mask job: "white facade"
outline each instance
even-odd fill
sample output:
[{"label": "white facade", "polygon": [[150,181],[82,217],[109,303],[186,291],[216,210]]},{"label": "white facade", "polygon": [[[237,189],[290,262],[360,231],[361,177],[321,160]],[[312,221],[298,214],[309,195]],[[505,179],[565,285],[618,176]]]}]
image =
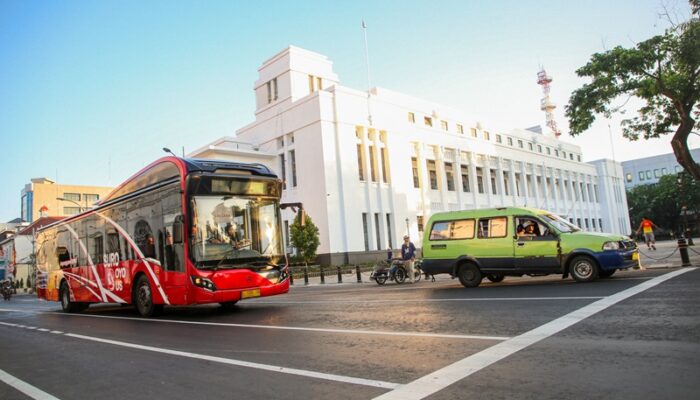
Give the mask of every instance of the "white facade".
[{"label": "white facade", "polygon": [[[464,112],[381,88],[374,88],[368,92],[340,86],[331,63],[325,56],[294,47],[289,47],[265,62],[258,70],[260,78],[254,85],[257,107],[255,121],[237,131],[236,140],[250,143],[265,155],[276,155],[267,164],[285,180],[283,202],[301,202],[320,230],[321,242],[318,252],[323,262],[341,263],[359,261],[370,252],[398,246],[407,230],[419,246],[424,225],[433,212],[501,206],[524,206],[548,209],[591,231],[608,231],[620,233],[629,232],[629,221],[621,230],[618,222],[619,204],[611,196],[615,184],[624,198],[622,179],[614,180],[594,165],[581,162],[581,151],[578,146],[560,141],[551,135],[517,129],[507,132],[491,131]],[[219,151],[215,158],[231,159],[236,157],[236,151]],[[210,156],[204,150],[189,154],[195,157]],[[287,224],[294,219],[290,211],[282,216]]]},{"label": "white facade", "polygon": [[[670,153],[660,155],[630,160],[622,162],[622,166],[624,173],[626,190],[639,185],[650,184],[656,184],[663,175],[676,174],[683,171],[682,167],[678,163],[674,153]],[[700,148],[690,149],[691,155],[696,162],[700,160]]]}]

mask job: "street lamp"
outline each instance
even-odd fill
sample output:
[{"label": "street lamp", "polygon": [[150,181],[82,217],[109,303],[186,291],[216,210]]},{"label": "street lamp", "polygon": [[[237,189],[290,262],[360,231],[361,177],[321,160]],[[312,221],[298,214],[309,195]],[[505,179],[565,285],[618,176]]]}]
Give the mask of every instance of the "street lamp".
[{"label": "street lamp", "polygon": [[164,147],[162,149],[164,152],[172,154],[174,157],[178,157],[169,149],[170,148]]},{"label": "street lamp", "polygon": [[87,204],[84,208],[79,203],[73,200],[68,199],[61,197],[57,197],[56,199],[60,201],[65,201],[70,202],[76,205],[79,209],[79,213],[84,211],[88,209]]}]

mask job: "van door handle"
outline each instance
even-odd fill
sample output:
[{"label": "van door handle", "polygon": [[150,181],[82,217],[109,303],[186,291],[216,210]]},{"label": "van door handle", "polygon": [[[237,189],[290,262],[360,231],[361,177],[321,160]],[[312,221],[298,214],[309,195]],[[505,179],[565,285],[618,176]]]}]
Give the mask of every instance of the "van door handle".
[{"label": "van door handle", "polygon": [[431,244],[431,249],[446,249],[446,245],[444,244],[433,244],[432,246]]},{"label": "van door handle", "polygon": [[526,244],[523,242],[518,242],[517,245],[518,247],[522,247]]}]

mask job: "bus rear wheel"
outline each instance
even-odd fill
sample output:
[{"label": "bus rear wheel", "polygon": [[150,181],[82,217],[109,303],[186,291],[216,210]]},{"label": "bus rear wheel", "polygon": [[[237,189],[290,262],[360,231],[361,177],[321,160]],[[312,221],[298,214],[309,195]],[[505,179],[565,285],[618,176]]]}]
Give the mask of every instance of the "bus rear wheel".
[{"label": "bus rear wheel", "polygon": [[147,277],[144,275],[140,275],[136,282],[134,294],[134,303],[139,314],[143,317],[150,317],[158,315],[162,312],[163,306],[159,305],[153,303],[153,295],[151,287]]},{"label": "bus rear wheel", "polygon": [[63,281],[60,286],[59,294],[62,308],[63,311],[67,313],[73,313],[82,311],[88,308],[88,303],[75,302],[70,299],[70,292],[67,281]]}]

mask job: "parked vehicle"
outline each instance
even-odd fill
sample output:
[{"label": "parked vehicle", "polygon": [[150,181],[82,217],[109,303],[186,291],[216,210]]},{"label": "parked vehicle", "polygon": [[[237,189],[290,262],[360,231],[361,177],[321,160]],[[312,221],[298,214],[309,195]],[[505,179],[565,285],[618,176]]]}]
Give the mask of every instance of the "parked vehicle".
[{"label": "parked vehicle", "polygon": [[612,276],[616,270],[638,266],[638,250],[635,242],[624,236],[604,233],[586,232],[555,214],[544,210],[525,208],[504,207],[500,208],[458,211],[434,214],[429,220],[423,242],[423,270],[428,274],[448,274],[459,279],[464,287],[477,287],[485,277],[493,282],[500,282],[507,276],[561,274],[565,279],[569,274],[579,283]]},{"label": "parked vehicle", "polygon": [[[408,276],[408,272],[404,265],[404,261],[400,259],[393,259],[391,260],[382,260],[375,264],[374,269],[370,276],[370,280],[375,280],[378,285],[383,285],[388,281],[394,280],[397,284],[403,284]],[[422,275],[421,264],[421,260],[416,260],[414,264],[414,282],[420,281]],[[395,267],[393,273],[391,272],[393,267]]]}]

